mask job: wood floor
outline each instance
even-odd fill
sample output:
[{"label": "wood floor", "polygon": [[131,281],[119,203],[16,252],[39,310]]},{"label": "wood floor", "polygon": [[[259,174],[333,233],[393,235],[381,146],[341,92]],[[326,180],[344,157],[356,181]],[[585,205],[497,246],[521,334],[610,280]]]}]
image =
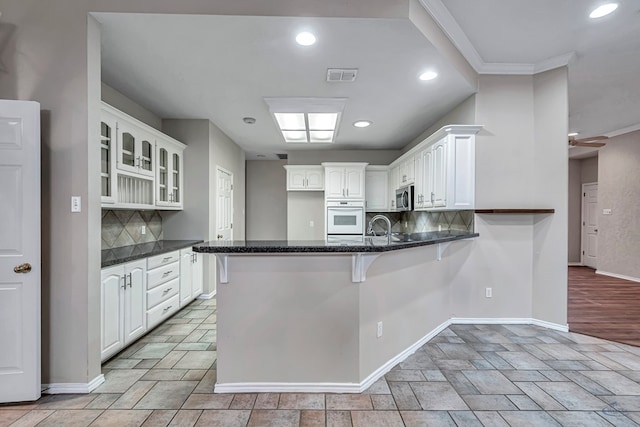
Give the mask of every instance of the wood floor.
[{"label": "wood floor", "polygon": [[640,346],[640,283],[595,274],[595,270],[587,267],[569,267],[568,280],[568,321],[570,331],[636,346]]}]

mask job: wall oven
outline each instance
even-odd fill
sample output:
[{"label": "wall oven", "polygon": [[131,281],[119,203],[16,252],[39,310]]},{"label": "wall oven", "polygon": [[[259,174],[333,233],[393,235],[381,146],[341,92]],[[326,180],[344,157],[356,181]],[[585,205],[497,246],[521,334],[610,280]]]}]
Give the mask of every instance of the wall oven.
[{"label": "wall oven", "polygon": [[356,241],[362,241],[364,234],[364,201],[327,201],[327,242]]},{"label": "wall oven", "polygon": [[413,210],[414,204],[414,185],[409,185],[400,188],[396,190],[396,211],[409,211]]}]

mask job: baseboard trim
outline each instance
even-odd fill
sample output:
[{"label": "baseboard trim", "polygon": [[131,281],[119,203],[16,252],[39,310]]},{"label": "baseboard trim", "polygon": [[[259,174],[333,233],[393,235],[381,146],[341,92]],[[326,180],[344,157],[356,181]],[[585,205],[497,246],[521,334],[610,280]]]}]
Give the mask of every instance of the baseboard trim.
[{"label": "baseboard trim", "polygon": [[637,278],[629,276],[613,273],[600,270],[595,270],[595,274],[607,276],[635,282],[640,282],[640,278]]},{"label": "baseboard trim", "polygon": [[208,300],[212,299],[216,294],[216,291],[214,291],[208,294],[200,294],[197,298],[197,299]]},{"label": "baseboard trim", "polygon": [[583,266],[582,262],[568,262],[568,266]]},{"label": "baseboard trim", "polygon": [[568,325],[557,324],[533,318],[451,318],[450,320],[451,324],[525,324],[534,325],[562,332],[568,332]]},{"label": "baseboard trim", "polygon": [[103,383],[105,380],[104,374],[101,374],[88,383],[60,383],[42,384],[42,394],[86,394],[90,393]]}]

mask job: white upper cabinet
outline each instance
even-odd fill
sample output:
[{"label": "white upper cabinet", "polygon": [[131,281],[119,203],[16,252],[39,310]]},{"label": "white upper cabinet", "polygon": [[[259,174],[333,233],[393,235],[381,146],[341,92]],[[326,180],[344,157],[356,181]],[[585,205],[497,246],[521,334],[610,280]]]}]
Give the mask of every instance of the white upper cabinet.
[{"label": "white upper cabinet", "polygon": [[367,163],[323,163],[325,176],[325,199],[337,199],[364,200],[365,196],[365,170]]},{"label": "white upper cabinet", "polygon": [[410,155],[399,164],[399,187],[412,184],[415,182],[415,157],[412,155]]},{"label": "white upper cabinet", "polygon": [[183,179],[183,152],[186,146],[128,115],[102,102],[100,130],[101,164],[101,194],[102,206],[106,208],[139,209],[182,209]]},{"label": "white upper cabinet", "polygon": [[390,211],[395,211],[397,207],[395,206],[396,200],[395,201],[396,190],[400,187],[399,182],[399,166],[394,166],[389,168],[389,174],[388,178],[389,186],[388,185],[389,190],[388,194],[389,204]]},{"label": "white upper cabinet", "polygon": [[179,210],[183,208],[183,159],[184,145],[168,137],[163,138],[158,138],[156,145],[157,158],[156,197],[156,205],[164,208]]},{"label": "white upper cabinet", "polygon": [[287,191],[324,191],[324,169],[322,166],[302,165],[288,165],[284,166],[287,171]]},{"label": "white upper cabinet", "polygon": [[365,203],[366,211],[371,212],[383,212],[389,210],[389,204],[390,200],[388,194],[389,190],[388,175],[388,166],[367,166],[365,174]]},{"label": "white upper cabinet", "polygon": [[475,201],[475,134],[482,127],[478,126],[450,126],[448,131],[439,131],[440,139],[420,146],[420,150],[416,156],[415,209],[420,210],[452,210],[473,209]]}]

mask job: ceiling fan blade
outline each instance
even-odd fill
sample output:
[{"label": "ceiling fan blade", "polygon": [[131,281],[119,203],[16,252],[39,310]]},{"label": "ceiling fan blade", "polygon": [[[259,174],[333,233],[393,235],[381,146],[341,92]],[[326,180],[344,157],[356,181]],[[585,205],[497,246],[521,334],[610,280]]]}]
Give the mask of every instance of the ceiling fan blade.
[{"label": "ceiling fan blade", "polygon": [[596,142],[590,143],[592,142],[573,141],[570,145],[574,146],[585,147],[602,147],[606,145],[606,143],[600,143]]}]

